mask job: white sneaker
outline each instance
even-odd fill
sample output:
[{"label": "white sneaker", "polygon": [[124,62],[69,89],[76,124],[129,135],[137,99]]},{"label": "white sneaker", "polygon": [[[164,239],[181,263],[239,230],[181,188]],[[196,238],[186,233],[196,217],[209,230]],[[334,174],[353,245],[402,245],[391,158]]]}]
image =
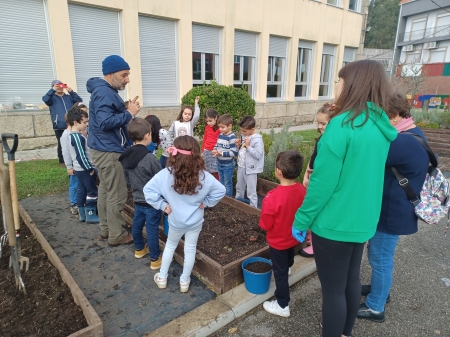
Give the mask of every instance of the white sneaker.
[{"label": "white sneaker", "polygon": [[180,292],[184,293],[187,292],[188,292],[191,280],[190,278],[188,282],[182,282],[180,279]]},{"label": "white sneaker", "polygon": [[265,301],[263,304],[264,309],[269,313],[284,317],[289,317],[290,315],[290,311],[289,306],[284,307],[286,308],[281,308],[278,303],[277,300],[272,300],[274,301]]},{"label": "white sneaker", "polygon": [[160,273],[156,273],[154,276],[154,281],[157,285],[159,289],[165,289],[167,285],[167,278],[164,279],[159,277]]}]

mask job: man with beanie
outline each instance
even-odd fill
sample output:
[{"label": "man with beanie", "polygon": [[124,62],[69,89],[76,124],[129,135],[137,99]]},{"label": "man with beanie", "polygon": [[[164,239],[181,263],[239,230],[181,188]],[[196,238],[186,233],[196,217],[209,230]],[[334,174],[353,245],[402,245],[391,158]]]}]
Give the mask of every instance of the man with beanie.
[{"label": "man with beanie", "polygon": [[98,174],[100,181],[97,207],[100,220],[101,240],[108,240],[108,245],[113,246],[133,243],[132,236],[125,229],[125,221],[121,212],[124,208],[127,197],[127,189],[122,164],[117,160],[129,144],[129,138],[127,130],[127,124],[140,111],[140,106],[136,99],[129,101],[128,110],[125,106],[124,102],[117,92],[124,89],[129,82],[130,66],[121,56],[112,55],[105,58],[102,63],[103,78],[90,78],[87,82],[87,91],[92,94],[89,106],[89,127],[88,144],[93,162],[98,169]]},{"label": "man with beanie", "polygon": [[[67,127],[65,120],[65,115],[70,108],[77,102],[82,102],[82,98],[78,94],[65,84],[64,84],[59,80],[54,80],[51,84],[51,89],[42,97],[43,101],[49,108],[54,131],[57,139],[57,155],[59,160],[60,166],[65,168],[60,139],[64,131]],[[67,89],[68,94],[64,93],[64,89]]]}]

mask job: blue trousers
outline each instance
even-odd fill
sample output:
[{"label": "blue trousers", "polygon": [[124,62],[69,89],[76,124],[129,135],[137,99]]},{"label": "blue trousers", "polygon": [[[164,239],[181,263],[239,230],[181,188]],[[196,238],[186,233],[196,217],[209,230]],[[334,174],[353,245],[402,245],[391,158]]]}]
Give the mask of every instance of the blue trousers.
[{"label": "blue trousers", "polygon": [[371,292],[366,298],[366,305],[372,310],[380,312],[384,312],[384,308],[392,283],[392,278],[394,262],[394,253],[400,236],[376,231],[376,232],[373,238],[369,240],[368,253],[368,259],[372,269],[371,282]]},{"label": "blue trousers", "polygon": [[146,207],[135,204],[134,215],[132,227],[132,236],[134,241],[135,249],[138,250],[142,250],[145,246],[144,239],[142,233],[145,224],[147,235],[147,239],[148,245],[150,252],[150,258],[154,260],[159,258],[161,252],[159,246],[159,239],[158,230],[161,219],[161,211],[156,209],[152,207]]},{"label": "blue trousers", "polygon": [[74,171],[76,176],[78,179],[77,203],[79,207],[96,207],[97,205],[98,189],[96,185],[97,171],[91,176],[88,171]]},{"label": "blue trousers", "polygon": [[234,160],[232,160],[228,163],[223,163],[219,161],[218,163],[218,167],[219,181],[225,186],[226,190],[226,195],[230,197],[232,197],[233,191],[233,182],[232,182],[234,171]]},{"label": "blue trousers", "polygon": [[73,175],[69,175],[69,199],[71,206],[77,204],[78,183],[78,179],[77,176]]},{"label": "blue trousers", "polygon": [[161,155],[160,160],[161,167],[164,168],[166,167],[166,164],[168,157],[164,157],[166,156]]}]

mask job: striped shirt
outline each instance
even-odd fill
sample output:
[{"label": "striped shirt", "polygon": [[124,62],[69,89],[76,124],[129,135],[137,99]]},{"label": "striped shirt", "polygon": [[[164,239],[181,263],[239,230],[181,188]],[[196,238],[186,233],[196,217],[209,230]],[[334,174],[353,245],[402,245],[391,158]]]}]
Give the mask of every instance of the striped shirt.
[{"label": "striped shirt", "polygon": [[94,168],[89,152],[86,139],[81,133],[77,132],[70,132],[70,153],[73,163],[73,167],[75,171],[86,171],[91,172]]},{"label": "striped shirt", "polygon": [[218,157],[219,162],[229,162],[233,160],[233,159],[237,154],[238,153],[237,148],[235,144],[236,137],[232,131],[230,134],[226,135],[220,134],[214,149],[222,153],[222,156],[218,156],[217,159]]}]

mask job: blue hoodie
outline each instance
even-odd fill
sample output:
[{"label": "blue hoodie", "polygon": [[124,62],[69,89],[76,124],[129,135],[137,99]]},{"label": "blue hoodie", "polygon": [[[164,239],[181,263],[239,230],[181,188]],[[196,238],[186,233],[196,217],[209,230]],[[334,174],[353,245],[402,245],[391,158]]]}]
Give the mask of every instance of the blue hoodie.
[{"label": "blue hoodie", "polygon": [[89,111],[90,115],[89,122],[88,146],[95,150],[105,152],[113,152],[122,153],[131,142],[127,130],[127,124],[132,118],[131,113],[126,110],[123,100],[119,95],[117,90],[110,85],[106,80],[97,77],[88,79],[86,84],[87,90],[91,95],[89,106]]},{"label": "blue hoodie", "polygon": [[225,196],[225,187],[213,176],[209,173],[205,171],[199,173],[199,177],[202,187],[197,189],[197,194],[192,195],[180,194],[173,189],[174,180],[173,176],[166,167],[158,173],[144,186],[143,190],[146,201],[153,207],[164,211],[167,205],[171,205],[172,212],[168,215],[169,224],[176,229],[181,230],[192,228],[202,225],[204,218],[204,209],[198,207],[202,202],[205,207],[213,207]]},{"label": "blue hoodie", "polygon": [[42,98],[43,102],[49,107],[51,118],[53,125],[53,129],[58,130],[65,130],[67,127],[64,116],[69,109],[71,109],[74,104],[78,102],[82,102],[82,98],[74,91],[69,92],[69,95],[65,94],[61,96],[54,94],[57,92],[52,87]]}]

